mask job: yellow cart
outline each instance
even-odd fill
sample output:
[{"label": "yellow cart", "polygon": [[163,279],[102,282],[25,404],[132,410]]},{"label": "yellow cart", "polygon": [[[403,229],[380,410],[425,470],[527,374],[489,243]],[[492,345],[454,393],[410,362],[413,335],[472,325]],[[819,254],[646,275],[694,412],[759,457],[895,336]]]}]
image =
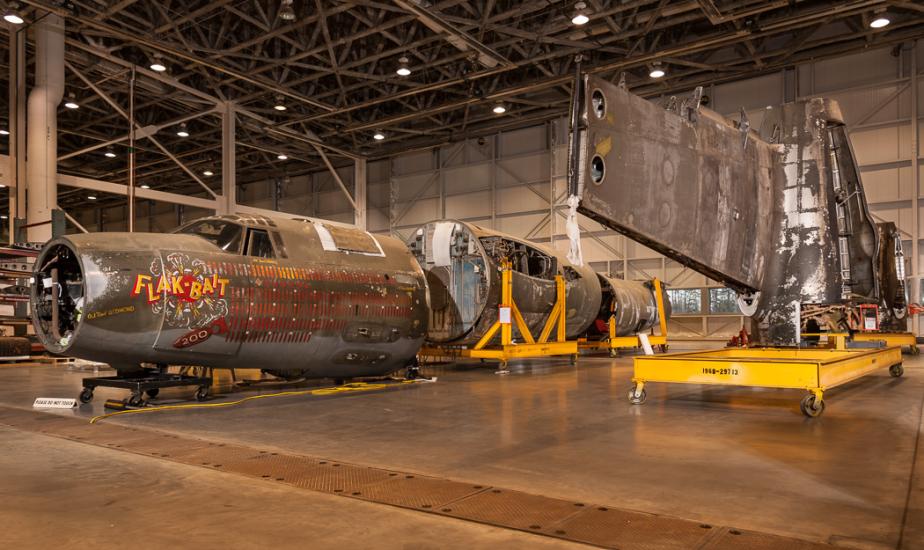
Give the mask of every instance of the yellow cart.
[{"label": "yellow cart", "polygon": [[734,348],[653,356],[639,356],[634,359],[634,386],[628,393],[630,403],[638,405],[646,400],[645,384],[656,382],[798,389],[806,390],[808,394],[802,399],[800,408],[806,416],[815,417],[821,415],[825,407],[823,397],[824,391],[861,377],[879,369],[888,368],[891,375],[897,378],[903,374],[901,348],[897,346],[874,349],[844,349],[843,344],[833,348]]}]

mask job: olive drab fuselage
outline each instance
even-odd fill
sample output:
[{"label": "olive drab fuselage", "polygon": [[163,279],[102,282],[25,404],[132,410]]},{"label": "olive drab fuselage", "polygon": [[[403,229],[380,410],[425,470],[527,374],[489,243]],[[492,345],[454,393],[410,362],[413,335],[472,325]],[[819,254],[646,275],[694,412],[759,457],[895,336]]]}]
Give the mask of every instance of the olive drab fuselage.
[{"label": "olive drab fuselage", "polygon": [[120,371],[138,370],[142,363],[196,365],[217,368],[256,368],[275,373],[311,377],[345,377],[379,375],[399,369],[413,361],[427,329],[427,292],[424,274],[401,241],[318,220],[292,220],[253,216],[218,216],[195,221],[172,234],[118,233],[72,235],[49,241],[37,260],[32,295],[35,330],[49,351],[108,363]]}]

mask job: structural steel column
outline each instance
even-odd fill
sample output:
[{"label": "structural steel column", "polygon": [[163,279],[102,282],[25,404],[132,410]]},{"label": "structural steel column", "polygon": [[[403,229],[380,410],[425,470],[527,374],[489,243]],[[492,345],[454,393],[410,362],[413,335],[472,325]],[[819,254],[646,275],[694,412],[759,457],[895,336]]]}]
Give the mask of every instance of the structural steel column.
[{"label": "structural steel column", "polygon": [[17,218],[25,218],[26,166],[25,160],[26,142],[26,113],[25,44],[26,36],[23,30],[10,31],[9,74],[9,140],[9,169],[11,188],[9,199],[9,242],[14,244],[16,237],[14,230]]},{"label": "structural steel column", "polygon": [[236,128],[235,107],[232,102],[225,102],[222,107],[222,141],[221,170],[222,184],[221,195],[218,202],[219,206],[217,214],[228,214],[233,213],[237,203],[236,196],[236,155],[235,146]]},{"label": "structural steel column", "polygon": [[365,158],[358,158],[354,160],[354,200],[355,204],[354,213],[354,223],[359,229],[367,230],[367,162]]},{"label": "structural steel column", "polygon": [[[910,80],[911,110],[910,114],[911,130],[911,142],[912,192],[913,196],[912,205],[912,237],[911,288],[910,296],[912,303],[920,303],[921,296],[919,274],[921,270],[920,257],[920,240],[919,199],[921,195],[920,184],[919,148],[918,73],[916,49],[917,43],[913,41],[910,53]],[[912,315],[912,331],[915,336],[919,335],[919,315]]]}]

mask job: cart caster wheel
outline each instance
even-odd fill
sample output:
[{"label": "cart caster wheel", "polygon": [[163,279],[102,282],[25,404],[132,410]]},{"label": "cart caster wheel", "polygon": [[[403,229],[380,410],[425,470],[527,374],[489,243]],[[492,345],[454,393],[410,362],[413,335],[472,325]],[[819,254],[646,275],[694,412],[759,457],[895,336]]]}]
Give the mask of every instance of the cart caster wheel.
[{"label": "cart caster wheel", "polygon": [[647,391],[643,388],[637,395],[635,386],[633,387],[628,394],[628,399],[630,403],[634,405],[640,405],[644,403],[647,397]]},{"label": "cart caster wheel", "polygon": [[94,393],[92,389],[88,388],[84,388],[79,395],[78,399],[82,403],[88,403],[93,400]]},{"label": "cart caster wheel", "polygon": [[578,355],[575,354],[570,356],[570,365],[576,365],[578,360]]},{"label": "cart caster wheel", "polygon": [[150,399],[154,399],[158,396],[159,392],[159,388],[153,388],[146,391],[147,397]]},{"label": "cart caster wheel", "polygon": [[910,353],[912,356],[916,356],[920,354],[920,349],[918,346],[914,345],[910,347]]},{"label": "cart caster wheel", "polygon": [[195,397],[197,401],[204,401],[208,399],[210,395],[210,388],[206,386],[200,386],[195,393]]},{"label": "cart caster wheel", "polygon": [[904,374],[904,369],[902,364],[893,365],[889,368],[889,372],[892,377],[900,377]]},{"label": "cart caster wheel", "polygon": [[825,411],[825,402],[822,400],[817,400],[815,394],[808,394],[801,400],[800,407],[803,414],[808,417],[813,418],[820,416]]},{"label": "cart caster wheel", "polygon": [[134,407],[140,407],[144,406],[145,402],[141,394],[132,394],[127,401],[127,405]]},{"label": "cart caster wheel", "polygon": [[407,380],[415,380],[421,378],[420,368],[415,366],[407,367],[405,378]]},{"label": "cart caster wheel", "polygon": [[664,344],[666,345],[661,345],[659,346],[661,353],[667,353],[669,348],[668,349],[668,345]]},{"label": "cart caster wheel", "polygon": [[619,355],[618,350],[614,349],[611,349],[609,352],[609,356],[612,358],[617,358]]}]

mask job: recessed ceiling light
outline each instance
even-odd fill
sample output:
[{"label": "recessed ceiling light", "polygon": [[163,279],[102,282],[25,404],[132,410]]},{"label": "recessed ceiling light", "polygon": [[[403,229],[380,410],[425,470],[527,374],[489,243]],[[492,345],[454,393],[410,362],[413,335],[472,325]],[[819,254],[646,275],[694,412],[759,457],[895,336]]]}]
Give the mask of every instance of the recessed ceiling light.
[{"label": "recessed ceiling light", "polygon": [[656,79],[661,78],[665,76],[666,72],[658,61],[652,65],[649,75],[652,78]]},{"label": "recessed ceiling light", "polygon": [[396,73],[400,76],[409,76],[412,72],[409,66],[409,60],[406,56],[402,56],[399,60],[399,64]]},{"label": "recessed ceiling light", "polygon": [[294,21],[296,18],[296,14],[292,6],[294,0],[282,0],[282,3],[278,13],[278,17],[283,20],[288,21]]},{"label": "recessed ceiling light", "polygon": [[385,137],[384,133],[380,131],[376,131],[376,132],[373,136],[373,137],[376,141],[380,141],[385,139]]},{"label": "recessed ceiling light", "polygon": [[586,3],[584,2],[579,2],[575,4],[575,10],[571,20],[574,25],[580,26],[585,24],[589,22],[589,18]]},{"label": "recessed ceiling light", "polygon": [[89,200],[96,200],[97,198],[96,196],[92,195],[88,195],[87,198]]},{"label": "recessed ceiling light", "polygon": [[278,160],[286,160],[288,159],[287,155],[283,154],[278,154],[277,157]]},{"label": "recessed ceiling light", "polygon": [[16,25],[20,25],[24,23],[24,20],[21,16],[16,10],[17,4],[13,3],[4,12],[3,19],[9,23]]},{"label": "recessed ceiling light", "polygon": [[214,175],[214,173],[210,170],[206,170],[202,172],[203,175],[209,177]]},{"label": "recessed ceiling light", "polygon": [[152,60],[150,65],[150,69],[156,72],[164,72],[168,69],[164,64],[162,59],[160,55],[155,55]]},{"label": "recessed ceiling light", "polygon": [[880,16],[870,22],[870,27],[877,29],[885,27],[890,24],[890,20],[884,16]]}]

